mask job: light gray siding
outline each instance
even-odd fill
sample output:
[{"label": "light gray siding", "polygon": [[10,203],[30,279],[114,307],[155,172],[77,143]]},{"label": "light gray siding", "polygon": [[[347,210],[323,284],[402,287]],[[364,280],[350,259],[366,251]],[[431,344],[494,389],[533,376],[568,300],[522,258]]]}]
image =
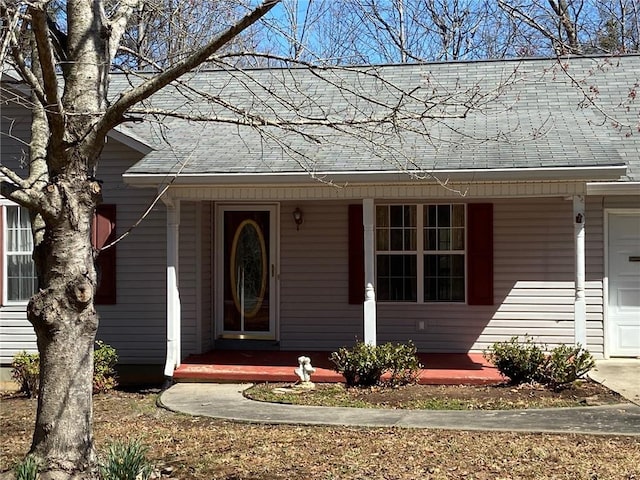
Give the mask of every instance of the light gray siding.
[{"label": "light gray siding", "polygon": [[[164,207],[159,203],[138,227],[117,246],[117,304],[96,306],[101,318],[97,336],[117,349],[122,364],[151,364],[164,362],[166,346],[165,280],[166,260]],[[109,138],[102,154],[96,177],[104,181],[103,202],[117,205],[117,234],[122,234],[139,219],[155,196],[155,190],[130,188],[122,182],[122,172],[141,158],[141,154]],[[35,335],[26,317],[25,306],[0,306],[0,364],[7,365],[16,353],[23,350],[36,351]],[[11,132],[10,136],[0,134],[2,163],[15,168],[26,153],[28,147],[13,137],[20,137],[26,142],[29,137],[30,113],[12,104],[2,104],[2,132]]]},{"label": "light gray siding", "polygon": [[[378,338],[380,342],[413,340],[421,350],[437,352],[481,351],[496,341],[527,334],[551,346],[573,342],[574,261],[572,203],[561,198],[509,199],[494,202],[494,306],[471,306],[453,303],[431,304],[397,303],[378,303]],[[281,211],[280,333],[282,349],[332,349],[362,338],[362,306],[348,305],[347,203],[283,203]],[[589,199],[587,207],[587,293],[588,347],[597,356],[603,351],[602,262],[602,216],[601,199]],[[305,222],[297,232],[290,215],[296,205],[305,212]]]},{"label": "light gray siding", "polygon": [[[362,306],[348,304],[348,208],[346,203],[331,202],[317,203],[306,202],[281,204],[280,227],[280,326],[281,349],[299,349],[325,350],[352,343],[357,339],[363,339]],[[297,205],[304,213],[304,222],[297,231],[291,214]]]}]

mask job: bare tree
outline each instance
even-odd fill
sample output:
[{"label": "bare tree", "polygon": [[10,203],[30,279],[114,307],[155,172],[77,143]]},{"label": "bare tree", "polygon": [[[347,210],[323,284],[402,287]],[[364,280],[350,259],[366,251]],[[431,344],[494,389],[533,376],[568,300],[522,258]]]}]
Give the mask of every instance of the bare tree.
[{"label": "bare tree", "polygon": [[[34,219],[34,255],[39,288],[28,304],[27,315],[36,333],[41,366],[37,416],[30,453],[41,460],[48,478],[93,478],[96,472],[92,426],[92,399],[93,347],[99,319],[94,304],[97,281],[94,250],[90,241],[91,220],[102,195],[102,184],[94,175],[108,131],[138,115],[185,118],[194,121],[215,122],[253,128],[278,145],[310,172],[314,162],[287,145],[288,136],[299,135],[317,145],[334,141],[335,133],[352,136],[375,152],[385,152],[407,171],[415,159],[405,156],[397,145],[408,137],[421,144],[446,127],[447,120],[464,118],[471,109],[484,107],[501,95],[501,85],[483,90],[474,84],[457,86],[452,92],[440,87],[436,79],[422,76],[412,88],[406,91],[383,77],[375,67],[320,67],[304,60],[302,42],[308,33],[298,30],[287,37],[294,40],[291,55],[243,51],[243,44],[233,43],[276,7],[280,0],[266,0],[257,5],[223,2],[224,14],[216,25],[197,33],[201,45],[188,49],[185,42],[165,47],[151,31],[153,8],[158,1],[122,0],[113,3],[99,0],[0,0],[2,19],[2,67],[11,66],[31,93],[32,118],[29,169],[26,176],[0,165],[5,180],[0,187],[2,195],[29,209]],[[321,81],[339,103],[324,105],[285,68],[275,73],[269,86],[252,78],[252,73],[239,67],[245,57],[307,68],[308,75]],[[245,88],[247,100],[224,96],[222,91],[195,91],[183,76],[205,65],[214,65]],[[170,89],[173,94],[193,98],[207,107],[167,110],[157,107],[152,98],[162,89]],[[128,82],[121,83],[117,95],[110,93],[110,70],[124,70],[128,65],[152,67],[147,73],[134,72]],[[30,38],[33,49],[24,48]]]}]

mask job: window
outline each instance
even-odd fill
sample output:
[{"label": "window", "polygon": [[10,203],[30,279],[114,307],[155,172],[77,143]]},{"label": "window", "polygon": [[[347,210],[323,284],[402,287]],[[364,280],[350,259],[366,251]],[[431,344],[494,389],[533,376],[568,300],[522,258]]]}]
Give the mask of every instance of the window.
[{"label": "window", "polygon": [[377,297],[380,301],[434,302],[465,302],[465,206],[461,204],[445,204],[443,205],[377,205],[376,210],[376,253]]},{"label": "window", "polygon": [[429,205],[424,207],[424,301],[433,302],[443,301],[448,302],[465,302],[465,207],[461,204],[454,205]]},{"label": "window", "polygon": [[[4,206],[0,205],[0,302],[27,302],[36,290],[37,282],[34,265],[32,258],[33,243],[29,215],[27,209],[5,202]],[[95,304],[116,304],[116,250],[115,246],[99,253],[96,263],[99,283],[95,298]],[[104,204],[97,207],[92,229],[92,243],[95,248],[101,248],[115,239],[115,233],[116,209],[115,205]]]},{"label": "window", "polygon": [[377,297],[383,301],[417,301],[417,205],[381,205],[376,207],[376,247]]},{"label": "window", "polygon": [[29,215],[27,210],[18,206],[5,206],[5,212],[6,218],[4,236],[4,249],[5,253],[3,275],[4,275],[5,297],[8,302],[26,302],[35,292],[37,282],[34,265],[32,258],[33,243]]}]

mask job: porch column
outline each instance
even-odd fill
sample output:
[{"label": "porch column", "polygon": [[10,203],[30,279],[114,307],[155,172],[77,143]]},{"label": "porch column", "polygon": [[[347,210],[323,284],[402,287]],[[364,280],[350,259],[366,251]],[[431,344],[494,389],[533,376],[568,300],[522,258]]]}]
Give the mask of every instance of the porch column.
[{"label": "porch column", "polygon": [[585,349],[587,346],[587,332],[586,309],[585,282],[585,203],[584,195],[573,196],[574,245],[575,257],[575,288],[574,311],[574,344],[581,344]]},{"label": "porch column", "polygon": [[165,202],[167,206],[167,238],[166,242],[167,270],[167,355],[164,373],[165,377],[172,377],[175,368],[180,365],[181,357],[180,339],[181,335],[181,309],[178,285],[179,239],[180,205],[179,200],[168,198]]},{"label": "porch column", "polygon": [[373,199],[363,199],[363,217],[364,239],[364,271],[365,289],[364,312],[364,342],[371,345],[376,345],[377,336],[376,327],[376,308],[375,291],[374,287],[375,283],[375,251],[374,247],[375,233],[375,208]]}]

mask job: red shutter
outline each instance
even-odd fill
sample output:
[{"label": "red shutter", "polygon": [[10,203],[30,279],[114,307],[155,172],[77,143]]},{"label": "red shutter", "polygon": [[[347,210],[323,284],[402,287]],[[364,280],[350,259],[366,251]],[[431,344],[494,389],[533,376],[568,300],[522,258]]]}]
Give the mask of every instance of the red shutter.
[{"label": "red shutter", "polygon": [[468,278],[467,282],[468,300],[469,305],[494,305],[493,292],[493,204],[469,204],[467,208],[468,219],[467,220],[468,238],[467,255]]},{"label": "red shutter", "polygon": [[[100,252],[96,260],[96,266],[98,273],[98,286],[95,298],[95,304],[116,304],[116,245]],[[102,204],[97,206],[92,229],[92,243],[95,249],[100,249],[115,240],[116,236],[116,205],[110,204]]]},{"label": "red shutter", "polygon": [[348,219],[349,225],[348,230],[349,280],[349,304],[362,304],[364,301],[364,240],[363,217],[363,210],[361,204],[351,204],[348,209]]},{"label": "red shutter", "polygon": [[0,305],[2,305],[4,296],[3,284],[4,276],[4,232],[5,228],[4,221],[4,208],[0,205]]}]

